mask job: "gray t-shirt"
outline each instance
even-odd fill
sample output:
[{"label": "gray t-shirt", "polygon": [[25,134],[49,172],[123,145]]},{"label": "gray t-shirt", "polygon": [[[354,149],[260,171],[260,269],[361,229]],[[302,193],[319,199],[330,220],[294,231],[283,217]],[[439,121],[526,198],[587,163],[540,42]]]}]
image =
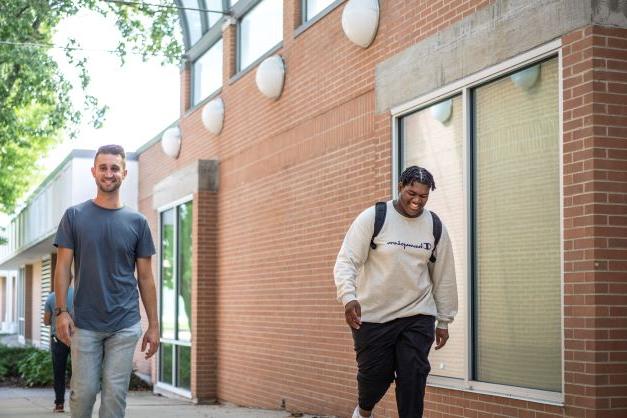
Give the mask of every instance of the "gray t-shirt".
[{"label": "gray t-shirt", "polygon": [[61,221],[53,245],[74,250],[75,285],[74,310],[74,324],[79,328],[103,332],[112,332],[132,326],[140,321],[139,304],[139,296],[135,271],[137,258],[150,257],[156,253],[148,223],[143,215],[129,208],[107,209],[96,205],[91,199],[85,202],[67,209]]},{"label": "gray t-shirt", "polygon": [[[51,312],[51,335],[54,336],[56,335],[56,312],[55,314],[56,302],[55,293],[51,292],[48,296],[45,303],[45,312]],[[66,299],[67,308],[70,314],[73,315],[73,288],[69,287],[67,292]]]}]

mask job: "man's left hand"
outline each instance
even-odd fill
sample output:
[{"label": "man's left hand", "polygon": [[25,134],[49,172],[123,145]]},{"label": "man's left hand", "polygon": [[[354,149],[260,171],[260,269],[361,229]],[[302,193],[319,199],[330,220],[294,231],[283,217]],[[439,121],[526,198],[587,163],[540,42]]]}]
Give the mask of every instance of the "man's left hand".
[{"label": "man's left hand", "polygon": [[445,346],[446,343],[449,338],[449,336],[448,329],[438,328],[436,328],[436,345],[435,350],[438,350]]},{"label": "man's left hand", "polygon": [[[145,359],[148,359],[154,355],[157,351],[159,346],[159,331],[158,327],[149,327],[145,333],[143,338],[141,351],[144,352],[146,350]],[[148,346],[148,350],[146,351],[147,346]]]}]

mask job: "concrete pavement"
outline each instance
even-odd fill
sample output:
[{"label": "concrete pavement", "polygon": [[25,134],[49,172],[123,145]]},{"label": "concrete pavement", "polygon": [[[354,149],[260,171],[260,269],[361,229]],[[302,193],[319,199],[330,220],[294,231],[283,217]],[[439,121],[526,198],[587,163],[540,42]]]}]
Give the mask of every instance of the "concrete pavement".
[{"label": "concrete pavement", "polygon": [[[154,395],[150,392],[130,392],[128,396],[126,418],[169,418],[173,417],[180,418],[286,418],[295,416],[286,411],[266,410],[240,407],[233,405],[195,405],[184,401],[166,398],[161,396]],[[19,418],[70,417],[69,412],[62,414],[56,414],[52,412],[53,404],[53,388],[33,388],[0,387],[0,418]],[[95,404],[93,417],[98,417],[99,400]],[[302,415],[307,418],[318,418],[310,415]],[[68,401],[65,406],[69,410]]]}]

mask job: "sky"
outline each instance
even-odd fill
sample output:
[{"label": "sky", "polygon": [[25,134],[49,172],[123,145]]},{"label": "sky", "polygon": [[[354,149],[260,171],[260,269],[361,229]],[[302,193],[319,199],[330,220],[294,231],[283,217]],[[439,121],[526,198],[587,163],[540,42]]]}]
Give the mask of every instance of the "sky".
[{"label": "sky", "polygon": [[[67,154],[73,148],[95,149],[101,145],[115,143],[123,145],[127,151],[134,151],[178,118],[180,102],[179,91],[179,69],[177,64],[162,66],[157,58],[143,63],[140,56],[128,54],[126,63],[121,68],[119,59],[113,53],[105,52],[115,49],[119,36],[111,18],[107,19],[93,12],[81,11],[77,15],[62,21],[54,38],[54,45],[64,45],[69,36],[79,40],[81,47],[87,49],[88,65],[91,82],[88,92],[98,98],[102,104],[106,104],[110,107],[103,129],[90,128],[86,120],[77,139],[67,141],[54,150],[46,161],[46,167],[54,168]],[[51,55],[55,58],[64,73],[78,84],[77,71],[66,61],[62,49],[51,50]],[[81,102],[77,99],[76,104],[80,106]]]},{"label": "sky", "polygon": [[[72,149],[96,149],[102,145],[116,143],[124,146],[126,151],[134,151],[154,137],[178,118],[180,107],[180,71],[176,64],[162,66],[158,58],[144,63],[139,56],[129,54],[122,68],[118,57],[108,52],[115,49],[119,36],[112,18],[105,18],[93,12],[81,11],[76,15],[61,22],[52,42],[56,45],[65,45],[69,36],[79,41],[88,59],[88,68],[91,79],[88,93],[97,97],[101,103],[110,106],[102,129],[94,129],[88,125],[89,117],[85,116],[78,137],[73,140],[67,139],[38,163],[43,166],[44,178],[62,162]],[[73,85],[80,85],[77,71],[68,63],[62,49],[53,49],[50,53],[59,65],[63,73],[71,80]],[[82,108],[82,96],[79,88],[74,97],[77,108]],[[0,213],[0,225],[7,225],[7,216]]]}]

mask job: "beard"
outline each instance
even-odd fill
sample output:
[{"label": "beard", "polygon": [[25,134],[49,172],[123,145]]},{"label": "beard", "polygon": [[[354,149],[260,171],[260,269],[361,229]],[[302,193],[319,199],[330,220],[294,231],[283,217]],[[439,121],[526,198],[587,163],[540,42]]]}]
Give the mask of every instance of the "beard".
[{"label": "beard", "polygon": [[107,193],[111,193],[115,192],[120,188],[121,184],[121,182],[113,182],[109,184],[105,184],[100,182],[96,182],[99,190],[102,192]]}]

